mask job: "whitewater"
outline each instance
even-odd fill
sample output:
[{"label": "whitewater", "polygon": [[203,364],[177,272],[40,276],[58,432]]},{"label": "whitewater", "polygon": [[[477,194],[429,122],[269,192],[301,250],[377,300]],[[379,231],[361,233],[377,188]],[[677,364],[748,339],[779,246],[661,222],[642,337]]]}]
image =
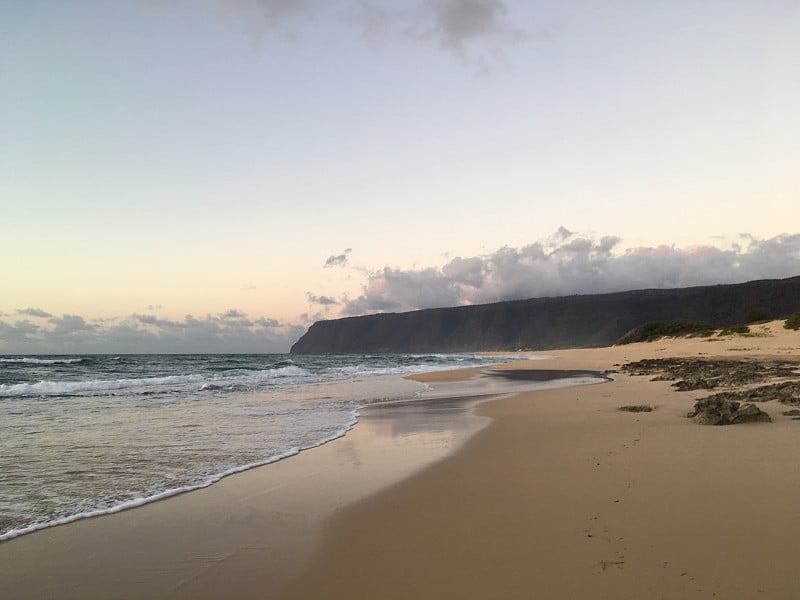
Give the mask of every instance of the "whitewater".
[{"label": "whitewater", "polygon": [[374,355],[299,356],[279,355],[132,355],[0,356],[0,541],[81,518],[115,512],[211,484],[230,474],[280,460],[340,437],[356,424],[359,410],[370,403],[415,398],[426,386],[401,377],[412,373],[492,364],[525,357],[458,354]]}]

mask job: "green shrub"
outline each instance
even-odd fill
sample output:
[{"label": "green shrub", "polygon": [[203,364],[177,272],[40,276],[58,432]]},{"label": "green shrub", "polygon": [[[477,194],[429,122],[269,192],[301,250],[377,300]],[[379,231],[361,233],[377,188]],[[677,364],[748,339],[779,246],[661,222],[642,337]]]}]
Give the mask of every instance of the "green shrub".
[{"label": "green shrub", "polygon": [[737,334],[742,335],[750,333],[750,328],[745,325],[733,325],[722,328],[719,333],[720,336],[731,335]]},{"label": "green shrub", "polygon": [[784,328],[789,329],[796,330],[800,329],[800,313],[795,313],[786,319],[784,326]]},{"label": "green shrub", "polygon": [[616,343],[620,345],[637,342],[652,341],[659,338],[669,336],[709,336],[714,332],[714,327],[709,323],[702,321],[695,321],[683,319],[678,319],[674,320],[662,321],[648,323],[636,328],[619,339]]}]

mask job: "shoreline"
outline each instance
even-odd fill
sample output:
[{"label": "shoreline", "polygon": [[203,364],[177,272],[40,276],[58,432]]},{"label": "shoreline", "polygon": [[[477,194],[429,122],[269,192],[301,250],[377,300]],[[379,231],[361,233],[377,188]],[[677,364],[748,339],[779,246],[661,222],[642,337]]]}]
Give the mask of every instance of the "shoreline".
[{"label": "shoreline", "polygon": [[[275,448],[263,458],[253,457],[251,461],[218,465],[219,470],[205,470],[200,474],[193,477],[189,474],[184,477],[184,481],[174,481],[171,486],[153,486],[136,494],[125,494],[126,500],[117,499],[115,503],[93,503],[71,513],[51,515],[44,521],[18,523],[16,527],[8,528],[6,522],[1,523],[7,527],[0,528],[0,543],[36,532],[86,519],[125,511],[182,494],[206,488],[229,476],[274,463],[326,444],[345,435],[357,424],[359,413],[371,405],[412,400],[425,393],[425,389],[412,380],[402,381],[407,378],[393,374],[382,374],[368,373],[366,379],[369,383],[357,390],[349,389],[355,408],[348,409],[349,419],[341,423],[339,429],[333,433],[327,432],[302,443],[290,444]],[[358,380],[352,381],[333,380],[324,384],[328,394],[343,386],[359,386]],[[47,365],[54,362],[73,363],[82,362],[85,358],[75,357],[66,359],[44,361]],[[464,369],[460,366],[437,365],[431,368],[445,371]],[[496,364],[505,364],[504,355],[497,355],[486,367]],[[252,392],[252,396],[257,403],[259,395],[270,395],[270,391]],[[22,383],[14,386],[35,386],[40,384]],[[283,393],[296,393],[298,389],[282,390]],[[25,362],[36,362],[40,359],[26,358]]]},{"label": "shoreline", "polygon": [[[362,412],[371,408],[387,405],[400,405],[445,397],[454,392],[439,392],[434,394],[429,390],[418,390],[415,396],[397,399],[384,399],[366,403],[354,410],[352,420],[344,425],[340,431],[332,435],[305,446],[291,448],[281,453],[256,462],[236,466],[208,476],[206,480],[181,487],[163,490],[153,494],[129,500],[109,507],[94,509],[62,517],[46,522],[7,531],[0,536],[0,544],[36,532],[89,519],[115,514],[165,500],[179,495],[204,489],[216,484],[224,479],[250,470],[268,466],[325,445],[347,435],[358,423]],[[444,373],[440,381],[458,381],[469,379],[463,374],[468,373],[478,374],[488,369],[505,366],[512,367],[513,363],[500,362],[476,367],[463,367],[447,368],[401,376],[399,378],[420,383],[424,381],[427,374]],[[473,390],[464,389],[462,401],[478,401],[494,396],[495,392],[484,392],[484,397]],[[533,355],[529,360],[542,360],[537,356]],[[375,378],[387,379],[388,375],[379,375]],[[556,377],[552,375],[544,379],[550,379]],[[451,378],[448,373],[456,373]],[[420,398],[424,394],[429,394],[424,398]],[[438,380],[435,376],[431,381]]]},{"label": "shoreline", "polygon": [[358,423],[343,436],[276,462],[235,473],[208,486],[118,512],[105,514],[39,530],[0,543],[0,579],[14,598],[56,596],[61,598],[156,597],[185,598],[219,598],[232,585],[246,597],[275,592],[303,567],[317,544],[323,523],[340,509],[407,478],[457,450],[469,436],[486,425],[488,420],[472,413],[472,405],[508,393],[514,382],[464,380],[465,373],[478,373],[487,367],[432,372],[438,391],[426,398],[372,404],[361,409]]},{"label": "shoreline", "polygon": [[[485,403],[493,377],[470,377],[490,367],[412,375],[414,380],[443,386],[450,398],[372,405],[362,411],[359,424],[343,437],[285,460],[227,477],[212,486],[125,511],[47,529],[0,543],[0,577],[13,597],[119,598],[310,597],[531,597],[665,597],[793,597],[793,541],[800,531],[792,500],[800,494],[800,476],[793,457],[799,425],[766,403],[774,422],[715,428],[700,426],[683,417],[700,392],[676,392],[669,383],[617,372],[621,363],[660,356],[744,358],[757,361],[779,357],[800,358],[800,334],[772,330],[757,338],[681,339],[609,348],[552,351],[552,360],[515,362],[493,369],[613,372],[614,380],[601,385],[553,388],[530,392],[506,391]],[[646,402],[656,408],[651,414],[620,412],[619,405]]]}]

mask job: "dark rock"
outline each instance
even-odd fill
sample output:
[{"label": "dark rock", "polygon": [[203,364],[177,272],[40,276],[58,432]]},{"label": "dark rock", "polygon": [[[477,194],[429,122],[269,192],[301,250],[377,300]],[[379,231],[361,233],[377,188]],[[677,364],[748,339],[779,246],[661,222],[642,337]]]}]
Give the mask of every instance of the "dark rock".
[{"label": "dark rock", "polygon": [[[652,381],[668,381],[679,380],[673,385],[680,391],[689,391],[699,389],[715,389],[719,387],[740,387],[764,382],[774,378],[798,378],[799,363],[786,360],[764,360],[752,361],[736,359],[666,358],[662,359],[647,359],[622,365],[622,370],[632,375],[648,375],[659,374]],[[756,388],[762,391],[749,396],[743,396],[729,399],[760,401],[771,399],[762,396],[775,392],[775,399],[786,398],[782,401],[789,403],[789,398],[798,398],[796,403],[800,404],[800,382],[785,382],[762,388]]]},{"label": "dark rock", "polygon": [[733,418],[732,423],[757,422],[764,421],[770,423],[771,419],[768,414],[753,404],[744,404],[739,407],[738,413]]},{"label": "dark rock", "polygon": [[792,410],[783,411],[782,414],[784,416],[789,416],[796,417],[800,416],[800,409],[790,409]]},{"label": "dark rock", "polygon": [[750,422],[772,421],[769,415],[753,404],[744,404],[723,398],[712,397],[697,401],[694,406],[694,410],[686,415],[699,424],[706,425],[729,425]]},{"label": "dark rock", "polygon": [[713,389],[717,385],[702,378],[690,378],[692,379],[682,380],[672,385],[679,391],[688,391],[700,389]]},{"label": "dark rock", "polygon": [[648,405],[627,405],[619,407],[620,412],[621,411],[638,413],[645,412],[651,412],[655,409]]},{"label": "dark rock", "polygon": [[800,405],[800,381],[788,381],[779,383],[761,386],[747,389],[721,392],[710,397],[719,398],[724,398],[730,400],[750,402],[764,402],[776,400],[784,404],[793,405]]}]

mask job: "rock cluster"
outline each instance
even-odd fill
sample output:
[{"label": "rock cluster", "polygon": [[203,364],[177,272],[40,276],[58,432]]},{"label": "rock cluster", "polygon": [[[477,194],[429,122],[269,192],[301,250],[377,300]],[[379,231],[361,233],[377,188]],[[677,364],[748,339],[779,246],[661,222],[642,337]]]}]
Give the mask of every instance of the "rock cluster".
[{"label": "rock cluster", "polygon": [[742,404],[738,402],[713,396],[696,402],[693,411],[688,413],[687,417],[692,418],[696,423],[704,425],[728,425],[751,422],[771,422],[770,416],[755,405],[750,403]]},{"label": "rock cluster", "polygon": [[732,400],[746,402],[755,402],[778,401],[784,404],[793,405],[800,405],[800,381],[787,381],[779,383],[767,385],[741,390],[734,390],[715,394],[709,398],[723,398],[728,400]]},{"label": "rock cluster", "polygon": [[[797,361],[780,359],[751,361],[738,359],[681,358],[646,359],[621,365],[620,370],[635,375],[656,375],[653,380],[673,381],[673,385],[678,391],[709,390],[723,390],[695,402],[694,410],[686,415],[699,424],[722,425],[771,420],[768,414],[752,403],[777,401],[787,405],[800,406],[800,365]],[[799,420],[798,416],[786,414]]]},{"label": "rock cluster", "polygon": [[625,364],[621,368],[632,375],[645,375],[658,374],[653,380],[660,381],[676,381],[672,384],[679,391],[688,391],[702,389],[714,389],[720,387],[738,387],[760,383],[776,378],[797,378],[800,366],[797,362],[784,360],[764,361],[751,361],[732,359],[665,358],[661,359],[647,359]]},{"label": "rock cluster", "polygon": [[646,405],[627,405],[619,407],[619,411],[629,412],[633,412],[637,413],[642,412],[651,412],[654,410],[652,406]]}]

